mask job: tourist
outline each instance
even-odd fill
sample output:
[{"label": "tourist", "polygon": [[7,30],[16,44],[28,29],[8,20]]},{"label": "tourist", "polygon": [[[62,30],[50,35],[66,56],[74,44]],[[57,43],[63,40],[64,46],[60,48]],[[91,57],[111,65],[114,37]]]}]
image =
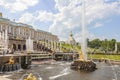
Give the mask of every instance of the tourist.
[{"label": "tourist", "polygon": [[4,57],[5,53],[5,48],[2,53]]},{"label": "tourist", "polygon": [[8,51],[8,50],[6,48],[5,53],[6,55]]},{"label": "tourist", "polygon": [[8,54],[11,54],[11,49],[9,47],[8,52]]}]

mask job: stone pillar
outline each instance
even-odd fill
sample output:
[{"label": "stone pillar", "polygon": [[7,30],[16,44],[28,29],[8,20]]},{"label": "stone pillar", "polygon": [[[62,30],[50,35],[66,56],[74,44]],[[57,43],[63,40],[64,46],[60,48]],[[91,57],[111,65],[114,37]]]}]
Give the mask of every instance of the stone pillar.
[{"label": "stone pillar", "polygon": [[19,26],[18,31],[19,34],[17,35],[20,35],[21,30]]},{"label": "stone pillar", "polygon": [[48,48],[48,41],[47,39],[46,42],[47,45],[46,45]]},{"label": "stone pillar", "polygon": [[24,35],[24,28],[22,28],[21,30],[22,38]]},{"label": "stone pillar", "polygon": [[31,30],[29,32],[30,34],[28,35],[32,38]]},{"label": "stone pillar", "polygon": [[54,50],[56,50],[56,42],[54,40]]},{"label": "stone pillar", "polygon": [[18,38],[18,36],[19,32],[17,26],[16,29],[15,33]]},{"label": "stone pillar", "polygon": [[32,52],[33,52],[33,40],[30,39],[30,36],[26,41],[26,50]]},{"label": "stone pillar", "polygon": [[1,31],[3,31],[3,27],[1,23]]},{"label": "stone pillar", "polygon": [[60,53],[62,51],[61,48],[62,48],[61,43],[60,41]]},{"label": "stone pillar", "polygon": [[0,26],[0,32],[1,30],[1,24]]},{"label": "stone pillar", "polygon": [[4,31],[2,31],[2,38],[4,41]]},{"label": "stone pillar", "polygon": [[51,41],[51,48],[53,51],[53,41]]},{"label": "stone pillar", "polygon": [[9,32],[7,33],[11,33],[11,26],[9,26],[8,30]]},{"label": "stone pillar", "polygon": [[2,36],[2,35],[0,31],[0,41]]},{"label": "stone pillar", "polygon": [[57,48],[56,42],[57,43],[55,40],[55,50],[56,52]]},{"label": "stone pillar", "polygon": [[14,31],[15,27],[13,25],[13,31],[12,32],[14,37],[15,32]]},{"label": "stone pillar", "polygon": [[50,41],[50,47],[52,50],[52,41]]}]

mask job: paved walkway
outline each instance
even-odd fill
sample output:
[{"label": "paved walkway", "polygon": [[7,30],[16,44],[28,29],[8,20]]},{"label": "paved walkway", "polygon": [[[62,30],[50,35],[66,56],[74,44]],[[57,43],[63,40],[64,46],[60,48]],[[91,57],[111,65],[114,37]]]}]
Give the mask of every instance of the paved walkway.
[{"label": "paved walkway", "polygon": [[0,80],[12,80],[10,79],[0,76]]}]

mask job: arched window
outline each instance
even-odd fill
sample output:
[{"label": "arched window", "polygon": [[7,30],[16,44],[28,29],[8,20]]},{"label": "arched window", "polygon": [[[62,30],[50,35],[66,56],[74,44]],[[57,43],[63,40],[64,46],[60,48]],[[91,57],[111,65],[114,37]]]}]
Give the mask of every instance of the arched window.
[{"label": "arched window", "polygon": [[16,46],[17,45],[13,44],[13,49],[16,50]]},{"label": "arched window", "polygon": [[24,43],[23,48],[23,50],[26,50],[26,45]]},{"label": "arched window", "polygon": [[21,50],[21,46],[22,45],[18,44],[18,50]]}]

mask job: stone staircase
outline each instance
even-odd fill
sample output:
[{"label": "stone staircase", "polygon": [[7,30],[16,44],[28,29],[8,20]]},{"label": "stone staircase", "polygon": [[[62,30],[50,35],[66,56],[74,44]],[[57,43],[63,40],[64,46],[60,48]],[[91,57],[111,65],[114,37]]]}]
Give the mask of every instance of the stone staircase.
[{"label": "stone staircase", "polygon": [[38,44],[38,47],[42,48],[40,49],[47,52],[52,53],[52,50],[45,46],[41,44]]},{"label": "stone staircase", "polygon": [[33,60],[37,60],[50,59],[52,58],[52,53],[53,51],[47,47],[42,44],[35,42],[33,43],[34,47],[34,53],[31,53],[32,59]]},{"label": "stone staircase", "polygon": [[52,53],[52,50],[51,49],[47,47],[42,44],[35,42],[34,43],[34,50],[39,51],[44,51],[50,53]]}]

